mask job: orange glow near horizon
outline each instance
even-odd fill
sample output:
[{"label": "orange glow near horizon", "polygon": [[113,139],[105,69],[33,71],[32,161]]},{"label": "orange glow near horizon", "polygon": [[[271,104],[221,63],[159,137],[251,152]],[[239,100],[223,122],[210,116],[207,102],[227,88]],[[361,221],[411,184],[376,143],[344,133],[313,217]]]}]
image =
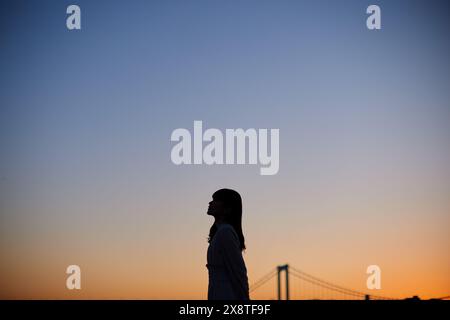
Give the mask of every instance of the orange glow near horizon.
[{"label": "orange glow near horizon", "polygon": [[[7,248],[3,242],[1,249],[3,265],[0,274],[1,299],[206,299],[207,293],[206,244],[207,217],[201,215],[195,218],[204,228],[188,224],[188,220],[180,221],[182,227],[176,228],[176,224],[168,225],[158,243],[147,240],[143,234],[142,243],[137,243],[136,234],[120,243],[117,239],[90,234],[84,239],[71,238],[70,233],[19,241],[12,247]],[[250,285],[278,265],[286,263],[322,279],[344,287],[372,294],[395,298],[404,298],[418,295],[423,299],[444,296],[449,291],[448,257],[442,255],[446,248],[444,232],[445,216],[439,228],[420,220],[408,221],[408,228],[399,233],[401,223],[394,221],[380,229],[373,220],[362,223],[370,229],[359,228],[353,230],[351,221],[343,221],[336,231],[332,221],[323,224],[320,229],[304,229],[300,235],[293,226],[298,220],[293,217],[290,222],[279,225],[262,220],[257,224],[258,218],[254,215],[244,220],[248,248],[244,255],[248,270]],[[65,285],[65,267],[77,263],[82,269],[82,290],[66,290]],[[365,272],[369,264],[378,264],[382,271],[382,290],[369,290],[365,287],[367,276]],[[275,277],[251,294],[252,299],[277,299]],[[290,275],[291,300],[302,296],[302,284]],[[71,244],[64,250],[65,242]],[[56,236],[58,241],[51,240]]]}]

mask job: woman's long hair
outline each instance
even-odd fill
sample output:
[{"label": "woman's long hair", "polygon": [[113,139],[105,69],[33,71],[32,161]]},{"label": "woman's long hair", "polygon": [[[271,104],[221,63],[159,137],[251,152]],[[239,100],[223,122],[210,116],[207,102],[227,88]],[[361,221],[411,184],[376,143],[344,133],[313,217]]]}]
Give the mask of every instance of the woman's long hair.
[{"label": "woman's long hair", "polygon": [[[240,242],[241,251],[246,249],[245,244],[245,239],[242,230],[242,201],[241,197],[238,192],[230,189],[220,189],[212,195],[213,200],[223,202],[225,208],[230,209],[230,213],[226,216],[224,222],[229,223],[233,227],[237,234]],[[217,230],[217,225],[213,224],[210,229],[208,243],[211,242]]]}]

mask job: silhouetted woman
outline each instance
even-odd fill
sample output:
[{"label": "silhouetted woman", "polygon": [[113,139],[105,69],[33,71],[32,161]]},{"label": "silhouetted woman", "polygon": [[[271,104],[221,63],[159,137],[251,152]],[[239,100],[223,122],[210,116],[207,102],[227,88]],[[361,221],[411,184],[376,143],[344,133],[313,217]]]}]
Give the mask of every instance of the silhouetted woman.
[{"label": "silhouetted woman", "polygon": [[245,242],[242,230],[242,201],[240,195],[236,191],[228,189],[222,189],[215,192],[212,197],[213,199],[209,204],[207,214],[215,217],[215,223],[211,226],[208,239],[209,245],[207,253],[207,265],[209,277],[208,294],[208,300],[249,300],[249,292],[247,272],[242,252],[245,248]]}]

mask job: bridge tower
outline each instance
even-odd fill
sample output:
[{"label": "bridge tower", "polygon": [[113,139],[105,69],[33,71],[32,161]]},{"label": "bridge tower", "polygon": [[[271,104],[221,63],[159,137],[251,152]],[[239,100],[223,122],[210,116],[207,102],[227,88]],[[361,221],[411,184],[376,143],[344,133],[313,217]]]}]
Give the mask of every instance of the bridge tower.
[{"label": "bridge tower", "polygon": [[277,270],[278,274],[277,274],[278,294],[278,300],[281,300],[281,272],[285,271],[285,284],[286,296],[286,300],[289,300],[289,268],[288,264],[284,264],[286,265],[277,266]]}]

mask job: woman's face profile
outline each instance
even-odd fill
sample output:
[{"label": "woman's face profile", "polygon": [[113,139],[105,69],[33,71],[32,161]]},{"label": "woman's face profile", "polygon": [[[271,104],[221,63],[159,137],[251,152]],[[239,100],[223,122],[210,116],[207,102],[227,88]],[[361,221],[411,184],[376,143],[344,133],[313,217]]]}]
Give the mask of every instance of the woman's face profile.
[{"label": "woman's face profile", "polygon": [[220,217],[225,215],[225,210],[223,202],[215,200],[213,200],[209,202],[209,206],[207,212],[207,214],[215,217]]}]

